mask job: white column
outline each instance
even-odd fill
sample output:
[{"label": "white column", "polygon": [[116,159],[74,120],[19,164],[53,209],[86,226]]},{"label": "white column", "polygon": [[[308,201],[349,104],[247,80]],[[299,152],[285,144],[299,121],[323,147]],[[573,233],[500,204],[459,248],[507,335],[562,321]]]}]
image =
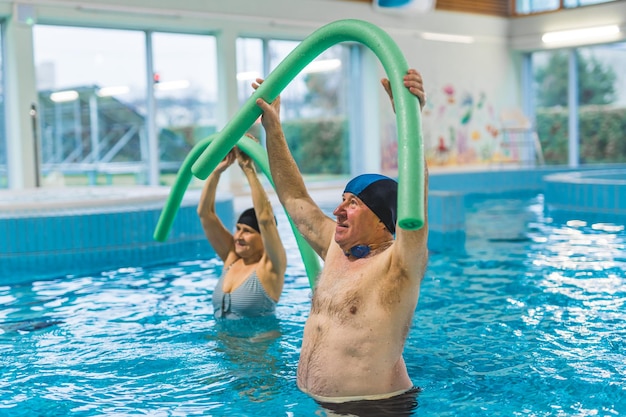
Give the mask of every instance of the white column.
[{"label": "white column", "polygon": [[569,53],[568,88],[568,106],[569,120],[568,127],[569,135],[568,158],[569,166],[576,169],[579,165],[579,121],[578,112],[579,108],[578,97],[578,92],[579,90],[578,83],[577,62],[576,49],[571,49]]},{"label": "white column", "polygon": [[142,160],[148,159],[148,183],[152,186],[158,186],[160,182],[160,156],[158,134],[158,130],[156,124],[156,101],[154,93],[154,73],[152,39],[152,31],[146,31],[146,51],[147,97],[147,116],[146,120],[147,146],[148,155],[147,156],[142,153]]},{"label": "white column", "polygon": [[6,90],[5,95],[7,142],[7,153],[9,188],[14,189],[32,188],[37,186],[38,182],[37,176],[39,167],[35,152],[35,140],[41,142],[39,138],[35,137],[38,127],[34,125],[31,113],[31,108],[34,104],[38,109],[38,97],[36,87],[36,79],[34,62],[32,26],[15,20],[13,16],[6,24],[5,79],[11,81],[5,83]]},{"label": "white column", "polygon": [[[236,47],[237,32],[233,30],[223,29],[216,37],[217,57],[219,57],[217,62],[218,94],[217,119],[218,131],[222,129],[238,111],[240,107],[238,100],[237,70]],[[236,163],[222,175],[222,180],[219,185],[221,189],[227,188],[233,191],[240,190],[246,185],[245,178]]]},{"label": "white column", "polygon": [[[355,85],[348,94],[357,96],[360,103],[352,102],[351,108],[358,110],[351,112],[350,156],[351,166],[351,177],[364,173],[381,172],[381,120],[380,101],[381,93],[385,94],[379,80],[384,76],[384,72],[380,72],[381,65],[377,56],[368,49],[361,47],[361,52],[359,85]],[[352,129],[355,123],[359,125],[361,129]],[[353,90],[357,87],[361,92]]]}]

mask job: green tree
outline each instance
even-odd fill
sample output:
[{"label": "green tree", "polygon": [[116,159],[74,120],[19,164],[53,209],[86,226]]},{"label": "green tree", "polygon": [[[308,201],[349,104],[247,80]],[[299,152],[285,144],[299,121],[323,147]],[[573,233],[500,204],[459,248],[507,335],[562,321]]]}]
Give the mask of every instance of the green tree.
[{"label": "green tree", "polygon": [[[596,105],[609,104],[615,101],[616,97],[615,87],[616,75],[612,67],[606,67],[592,55],[588,57],[583,56],[580,51],[576,51],[579,89],[579,105],[586,105],[594,104]],[[569,53],[564,51],[557,51],[551,55],[546,65],[537,69],[535,73],[535,77],[538,105],[543,107],[562,106],[567,106],[568,96],[568,67]]]}]

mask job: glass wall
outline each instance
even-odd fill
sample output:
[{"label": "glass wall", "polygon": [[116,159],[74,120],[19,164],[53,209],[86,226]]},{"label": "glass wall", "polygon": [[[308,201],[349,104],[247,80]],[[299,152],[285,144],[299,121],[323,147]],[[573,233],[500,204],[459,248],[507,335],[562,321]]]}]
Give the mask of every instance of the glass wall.
[{"label": "glass wall", "polygon": [[238,94],[238,99],[241,106],[249,98],[253,91],[251,85],[257,78],[262,78],[269,73],[264,55],[264,47],[265,43],[262,39],[254,38],[238,38],[236,42],[236,47]]},{"label": "glass wall", "polygon": [[146,172],[148,154],[146,131],[146,116],[141,107],[146,101],[146,60],[145,33],[134,31],[48,26],[36,25],[34,29],[34,55],[39,96],[39,115],[41,146],[41,164],[42,186],[61,183],[69,185],[100,184],[115,169],[137,174]]},{"label": "glass wall", "polygon": [[534,87],[533,91],[537,130],[545,162],[549,164],[568,164],[568,99],[569,55],[567,51],[543,51],[532,54],[532,66],[534,74]]},{"label": "glass wall", "polygon": [[[551,164],[568,164],[568,154],[573,151],[578,163],[586,164],[601,163],[626,162],[626,60],[626,43],[617,43],[573,49],[537,52],[532,54],[532,64],[534,76],[534,96],[536,124],[546,163]],[[573,122],[577,135],[576,148],[570,149],[570,131]]]},{"label": "glass wall", "polygon": [[4,54],[2,50],[2,47],[4,43],[2,37],[3,30],[0,24],[0,188],[4,188],[8,187],[7,148],[6,127],[5,118],[5,97],[4,86],[5,82],[4,77],[4,65],[3,58]]},{"label": "glass wall", "polygon": [[560,0],[516,0],[516,13],[521,14],[527,14],[553,10],[557,10],[559,7]]},{"label": "glass wall", "polygon": [[181,163],[195,144],[216,131],[216,111],[218,86],[217,79],[216,50],[216,39],[212,36],[164,33],[153,33],[152,44],[154,68],[154,93],[156,108],[156,129],[158,133],[160,168],[163,177],[174,177]]},{"label": "glass wall", "polygon": [[[42,185],[144,184],[148,182],[150,162],[156,163],[160,173],[174,175],[193,144],[215,130],[214,110],[217,93],[215,61],[215,38],[210,36],[119,30],[36,25],[34,29],[34,48],[39,104]],[[150,161],[150,147],[157,143],[160,162]],[[159,182],[169,182],[162,175]]]},{"label": "glass wall", "polygon": [[572,8],[584,6],[597,4],[611,2],[617,0],[565,0],[563,1],[565,9],[566,8]]},{"label": "glass wall", "polygon": [[580,156],[580,163],[626,163],[626,43],[617,43],[587,47],[578,49],[578,84]]},{"label": "glass wall", "polygon": [[[281,94],[281,117],[290,149],[303,174],[316,175],[342,175],[350,172],[349,155],[349,137],[347,92],[350,61],[349,47],[340,44],[327,49],[294,78]],[[242,38],[238,40],[237,60],[240,102],[246,100],[252,92],[250,85],[254,78],[267,74],[279,65],[285,58],[300,43],[295,41],[281,40],[264,40],[252,38]],[[258,135],[262,135],[257,125],[252,133]]]},{"label": "glass wall", "polygon": [[515,10],[517,14],[528,14],[559,10],[563,8],[573,8],[597,4],[610,2],[618,0],[516,0],[515,5]]}]

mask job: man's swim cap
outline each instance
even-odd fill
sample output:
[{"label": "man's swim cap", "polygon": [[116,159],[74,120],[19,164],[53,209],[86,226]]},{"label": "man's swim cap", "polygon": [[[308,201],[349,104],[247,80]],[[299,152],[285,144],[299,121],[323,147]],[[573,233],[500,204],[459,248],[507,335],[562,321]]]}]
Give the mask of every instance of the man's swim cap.
[{"label": "man's swim cap", "polygon": [[260,233],[260,229],[258,223],[258,222],[254,208],[249,208],[242,213],[237,221],[237,223],[244,224],[251,227]]},{"label": "man's swim cap", "polygon": [[352,193],[360,199],[383,223],[392,234],[395,234],[395,230],[397,214],[397,189],[398,185],[396,181],[383,175],[375,174],[362,174],[352,179],[345,187],[344,192]]}]

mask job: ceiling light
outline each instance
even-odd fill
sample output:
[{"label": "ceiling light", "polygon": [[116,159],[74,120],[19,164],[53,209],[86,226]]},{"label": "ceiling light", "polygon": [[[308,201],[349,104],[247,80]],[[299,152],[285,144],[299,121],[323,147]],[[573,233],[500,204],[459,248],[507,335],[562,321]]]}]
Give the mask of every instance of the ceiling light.
[{"label": "ceiling light", "polygon": [[129,91],[129,87],[125,86],[112,86],[110,87],[104,87],[100,88],[97,92],[98,97],[106,97],[127,94]]},{"label": "ceiling light", "polygon": [[237,80],[242,81],[247,81],[256,80],[257,78],[261,78],[261,74],[259,72],[253,71],[248,71],[244,72],[238,72],[236,76]]},{"label": "ceiling light", "polygon": [[342,64],[340,59],[328,59],[322,60],[314,61],[307,65],[301,72],[301,74],[327,72],[335,70],[341,67]]},{"label": "ceiling light", "polygon": [[620,33],[620,28],[616,25],[612,25],[608,26],[605,26],[563,31],[547,32],[542,37],[542,41],[545,43],[567,43],[576,41],[593,40],[600,38],[606,39],[611,38]]},{"label": "ceiling light", "polygon": [[60,103],[63,102],[67,102],[76,100],[79,96],[78,92],[74,90],[68,90],[66,91],[61,91],[53,93],[50,95],[50,99],[54,102]]},{"label": "ceiling light", "polygon": [[423,32],[421,35],[422,38],[428,40],[441,41],[445,42],[460,43],[469,44],[474,42],[474,38],[471,36],[440,33],[427,32]]},{"label": "ceiling light", "polygon": [[175,81],[161,82],[154,84],[155,90],[160,91],[168,91],[184,89],[188,88],[190,86],[190,82],[187,80],[177,80]]}]

